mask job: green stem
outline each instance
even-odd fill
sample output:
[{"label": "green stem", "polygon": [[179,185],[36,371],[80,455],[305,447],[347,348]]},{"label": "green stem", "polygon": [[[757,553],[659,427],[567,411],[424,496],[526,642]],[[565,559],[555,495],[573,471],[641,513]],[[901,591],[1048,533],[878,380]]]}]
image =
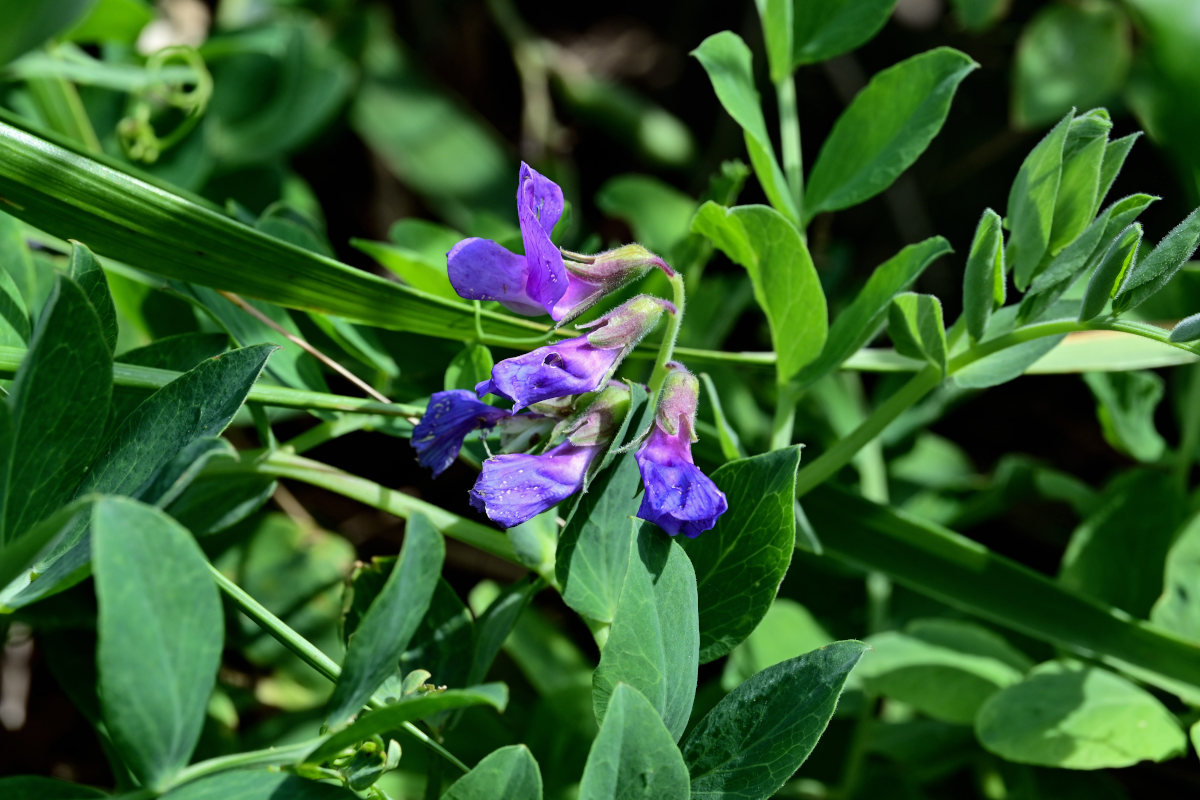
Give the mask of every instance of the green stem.
[{"label": "green stem", "polygon": [[299,762],[324,741],[326,737],[318,737],[300,743],[228,755],[205,760],[192,765],[181,770],[172,782],[172,788],[221,772],[252,767],[283,766]]},{"label": "green stem", "polygon": [[784,174],[801,222],[800,233],[805,238],[803,204],[804,186],[800,128],[795,87],[794,76],[790,74],[775,84],[779,114],[780,131]]},{"label": "green stem", "polygon": [[102,153],[102,147],[75,85],[58,76],[30,78],[27,85],[33,98],[50,129],[80,144],[91,153]]},{"label": "green stem", "polygon": [[[209,563],[209,570],[219,588],[231,598],[248,617],[288,649],[329,680],[336,682],[340,675],[340,667],[331,658],[284,622]],[[411,723],[405,721],[402,728],[466,773],[469,769],[463,762]],[[382,703],[372,698],[370,705],[374,708],[382,707]],[[300,756],[311,751],[311,747]],[[195,767],[209,762],[202,762]]]},{"label": "green stem", "polygon": [[793,436],[796,404],[800,393],[794,383],[789,382],[777,386],[777,399],[772,428],[772,434],[770,442],[770,450],[774,451],[789,446],[792,442]]},{"label": "green stem", "polygon": [[675,313],[668,315],[667,329],[660,345],[651,376],[649,387],[651,396],[655,401],[668,372],[667,363],[671,361],[685,310],[686,292],[683,277],[677,271],[670,279],[672,287]]}]

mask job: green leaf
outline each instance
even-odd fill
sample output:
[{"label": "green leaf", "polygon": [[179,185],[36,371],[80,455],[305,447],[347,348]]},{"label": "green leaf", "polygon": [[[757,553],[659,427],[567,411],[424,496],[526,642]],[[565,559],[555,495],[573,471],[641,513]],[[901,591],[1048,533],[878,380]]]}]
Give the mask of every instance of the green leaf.
[{"label": "green leaf", "polygon": [[72,26],[96,0],[46,0],[37,3],[18,3],[5,8],[5,23],[0,30],[0,66],[5,65],[24,52],[37,46]]},{"label": "green leaf", "polygon": [[445,711],[486,704],[502,712],[508,699],[507,687],[501,683],[489,683],[463,689],[451,689],[419,695],[410,695],[382,707],[365,713],[347,727],[334,734],[306,757],[307,762],[317,763],[327,760],[345,748],[376,735],[382,735],[401,728],[405,722],[411,722]]},{"label": "green leaf", "polygon": [[579,800],[626,800],[688,797],[689,775],[673,736],[667,729],[654,706],[635,689],[625,683],[618,683],[613,692],[599,732],[590,749],[579,790]]},{"label": "green leaf", "polygon": [[1081,234],[1091,221],[1096,211],[1102,162],[1106,153],[1107,137],[1112,125],[1108,112],[1104,109],[1095,109],[1072,119],[1063,151],[1063,165],[1048,248],[1050,254],[1054,255]]},{"label": "green leaf", "polygon": [[1068,650],[1137,672],[1138,678],[1173,692],[1182,685],[1200,687],[1200,664],[1194,645],[1068,590],[1055,581],[992,552],[981,545],[943,527],[865,500],[850,492],[823,485],[805,495],[805,509],[827,552],[862,569],[880,570],[908,588],[953,607]]},{"label": "green leaf", "polygon": [[691,563],[680,546],[653,526],[635,520],[631,528],[637,543],[631,547],[628,567],[609,635],[593,677],[593,706],[597,721],[602,723],[613,692],[618,683],[626,683],[640,691],[659,713],[675,740],[682,734],[691,713],[697,681],[699,636],[697,621],[696,579]]},{"label": "green leaf", "polygon": [[1122,231],[1111,243],[1099,260],[1086,289],[1079,314],[1079,321],[1087,321],[1097,316],[1105,309],[1110,299],[1115,295],[1127,272],[1136,268],[1138,263],[1137,256],[1143,233],[1141,223],[1134,222]]},{"label": "green leaf", "polygon": [[904,632],[891,631],[868,637],[867,644],[874,650],[865,657],[856,674],[868,691],[896,699],[935,719],[954,724],[971,724],[985,700],[1002,688],[1020,681],[1033,664],[996,634],[971,622],[943,619],[925,619],[912,622]]},{"label": "green leaf", "polygon": [[484,345],[474,342],[468,342],[460,352],[456,354],[447,367],[444,377],[443,386],[445,390],[463,389],[473,392],[478,383],[489,378],[494,362],[490,350]]},{"label": "green leaf", "polygon": [[1034,148],[1025,159],[1010,190],[1008,199],[1006,223],[1011,232],[1005,258],[1012,269],[1016,287],[1023,291],[1038,270],[1049,244],[1062,169],[1063,150],[1073,116],[1073,112],[1062,119]]},{"label": "green leaf", "polygon": [[542,800],[542,779],[536,760],[525,745],[510,745],[497,749],[486,756],[469,772],[451,785],[441,796],[441,800],[491,800],[495,798],[510,798],[514,800]]},{"label": "green leaf", "polygon": [[154,11],[146,0],[99,0],[81,20],[65,34],[64,38],[70,41],[88,43],[100,43],[118,41],[128,44],[134,44],[142,28],[154,19]]},{"label": "green leaf", "polygon": [[1107,143],[1102,163],[1096,201],[1097,209],[1103,201],[1120,171],[1133,145],[1141,135],[1140,131]]},{"label": "green leaf", "polygon": [[[1163,565],[1175,533],[1186,512],[1185,501],[1175,483],[1150,470],[1138,470],[1124,473],[1105,489],[1103,504],[1077,528],[1064,555],[1060,578],[1064,586],[1122,609],[1138,617],[1144,617],[1162,591]],[[1129,535],[1134,529],[1138,532],[1136,537]]]},{"label": "green leaf", "polygon": [[1115,290],[1113,301],[1113,313],[1121,313],[1139,305],[1166,285],[1192,256],[1200,242],[1200,208],[1197,208],[1175,228],[1166,235],[1148,255],[1131,265],[1124,279]]},{"label": "green leaf", "polygon": [[0,438],[0,463],[8,474],[3,482],[4,538],[10,541],[70,499],[99,448],[107,419],[112,380],[111,355],[101,335],[99,320],[82,291],[70,279],[60,277],[38,321],[30,349],[17,374],[8,399],[12,425],[4,425]]},{"label": "green leaf", "polygon": [[[237,412],[274,348],[269,344],[233,351],[199,364],[146,399],[113,431],[78,488],[77,494],[98,493],[136,496],[150,503],[159,499],[146,493],[158,473],[180,452],[197,440],[219,436]],[[35,564],[31,574],[5,591],[7,604],[17,607],[69,586],[86,576],[88,549],[86,528],[76,528]],[[228,505],[215,506],[224,513]],[[34,573],[38,580],[30,582]]]},{"label": "green leaf", "polygon": [[594,481],[587,493],[579,497],[560,536],[555,561],[555,571],[564,603],[581,615],[602,622],[612,622],[617,608],[630,558],[631,537],[613,534],[627,528],[630,517],[636,515],[640,502],[637,494],[641,481],[640,471],[633,454],[626,454]]},{"label": "green leaf", "polygon": [[721,677],[721,688],[728,692],[763,669],[832,643],[834,639],[805,607],[788,598],[777,598],[753,632],[731,652]]},{"label": "green leaf", "polygon": [[162,796],[162,800],[263,800],[268,797],[291,800],[350,800],[358,796],[342,787],[266,770],[232,770],[209,776],[175,789]]},{"label": "green leaf", "polygon": [[1200,577],[1200,515],[1192,517],[1181,530],[1171,545],[1166,557],[1162,594],[1157,600],[1150,613],[1150,620],[1161,628],[1195,642],[1200,642],[1200,595],[1196,591]]},{"label": "green leaf", "polygon": [[725,414],[717,391],[710,376],[706,373],[700,373],[699,377],[704,386],[713,412],[714,422],[717,432],[722,454],[728,461],[746,457],[746,453],[740,442],[740,438]]},{"label": "green leaf", "polygon": [[492,600],[477,618],[475,624],[475,640],[471,664],[468,671],[467,684],[475,684],[484,678],[522,613],[527,607],[538,585],[533,580],[513,584]]},{"label": "green leaf", "polygon": [[400,657],[429,607],[441,571],[445,548],[442,537],[424,515],[416,513],[408,517],[400,557],[383,588],[363,617],[348,645],[340,676],[329,705],[327,724],[335,728],[345,723],[354,715],[386,678],[395,672]]},{"label": "green leaf", "polygon": [[975,727],[978,739],[986,749],[1010,761],[1072,769],[1097,769],[1129,766],[1143,760],[1162,761],[1182,754],[1186,746],[1185,734],[1172,714],[1154,697],[1132,683],[1104,669],[1067,662],[1050,662],[1041,665],[1024,681],[994,694],[980,710]]},{"label": "green leaf", "polygon": [[1200,312],[1189,316],[1183,319],[1172,328],[1169,338],[1171,342],[1182,343],[1190,342],[1200,339]]},{"label": "green leaf", "polygon": [[1008,10],[1010,0],[951,0],[951,4],[958,19],[967,30],[974,32],[981,32],[989,28],[1003,17]]},{"label": "green leaf", "polygon": [[964,273],[963,305],[967,328],[972,339],[977,340],[982,337],[994,308],[1004,305],[1006,294],[1006,276],[1004,264],[1004,248],[1002,222],[998,214],[989,208],[985,210],[977,226]]},{"label": "green leaf", "polygon": [[[1022,375],[1044,356],[1056,348],[1065,337],[1060,335],[1039,338],[997,351],[956,370],[952,376],[953,383],[963,388],[985,388],[1001,384]],[[1007,306],[995,312],[989,322],[988,328],[980,342],[982,344],[1014,330],[1019,307]]]},{"label": "green leaf", "polygon": [[888,333],[897,352],[911,358],[923,358],[940,369],[944,376],[946,369],[947,347],[941,304],[936,296],[906,292],[895,296],[889,309]]},{"label": "green leaf", "polygon": [[110,351],[114,349],[117,337],[117,322],[116,313],[103,270],[87,246],[73,241],[68,268],[68,273],[82,290],[98,316],[103,337]]},{"label": "green leaf", "polygon": [[1103,3],[1045,5],[1024,28],[1017,46],[1013,82],[1012,112],[1015,125],[1024,128],[1033,128],[1052,122],[1074,107],[1089,107],[1103,104],[1114,98],[1123,88],[1130,65],[1132,53],[1129,25],[1126,15],[1120,8]]},{"label": "green leaf", "polygon": [[857,204],[887,189],[900,174],[913,164],[941,129],[958,85],[978,65],[963,53],[944,46],[907,59],[875,75],[838,118],[830,134],[823,143],[807,182],[804,208],[805,223],[818,213],[846,208]]},{"label": "green leaf", "polygon": [[724,109],[743,129],[748,152],[756,174],[772,206],[782,213],[791,224],[800,225],[800,218],[784,176],[776,158],[761,107],[761,100],[754,86],[751,52],[742,39],[733,32],[723,31],[705,39],[691,54],[701,62]]},{"label": "green leaf", "polygon": [[[26,321],[23,327],[25,331],[24,341],[28,340],[30,326],[28,320],[31,311],[40,307],[45,298],[41,288],[41,272],[36,266],[31,252],[26,242],[22,224],[16,218],[0,211],[0,271],[8,275],[3,281],[6,293],[12,294],[11,282],[17,287],[17,294],[12,297],[12,303],[25,312]],[[5,322],[14,327],[20,326],[19,318],[14,320],[11,309],[5,309]]]},{"label": "green leaf", "polygon": [[[454,231],[438,227],[436,232],[440,246],[436,252],[431,253],[424,250],[399,244],[370,241],[361,239],[351,239],[351,245],[372,258],[399,277],[405,284],[423,292],[453,301],[459,297],[449,281],[446,264],[446,254],[462,237]],[[423,223],[419,220],[401,220],[402,223]],[[424,223],[432,227],[432,223]]]},{"label": "green leaf", "polygon": [[1097,413],[1106,441],[1117,450],[1143,462],[1155,462],[1162,456],[1167,444],[1155,427],[1154,414],[1164,392],[1164,381],[1156,374],[1145,371],[1123,371],[1119,372],[1087,372],[1082,376],[1097,400]]},{"label": "green leaf", "polygon": [[684,548],[696,572],[700,636],[700,661],[704,664],[730,652],[755,629],[771,605],[789,565],[795,542],[795,476],[800,460],[800,447],[794,446],[724,464],[711,475],[714,482],[725,493],[730,507],[713,529],[696,538],[681,541]]},{"label": "green leaf", "polygon": [[826,342],[827,311],[823,292],[806,245],[797,230],[776,211],[764,206],[743,206],[727,209],[710,202],[704,203],[693,222],[693,230],[706,236],[731,259],[745,266],[750,275],[756,299],[767,316],[777,357],[777,375],[781,383],[790,380],[805,365],[817,358]]},{"label": "green leaf", "polygon": [[1021,303],[1018,318],[1023,322],[1035,320],[1054,305],[1080,276],[1096,265],[1106,250],[1100,247],[1101,243],[1110,239],[1132,222],[1147,207],[1158,198],[1152,196],[1139,194],[1132,195],[1114,203],[1104,210],[1075,241],[1061,250],[1033,280]]},{"label": "green leaf", "polygon": [[86,800],[109,797],[107,793],[93,788],[37,776],[12,776],[0,779],[0,794],[8,800],[46,800],[50,798],[57,800]]},{"label": "green leaf", "polygon": [[636,240],[651,250],[665,255],[689,233],[689,225],[698,205],[696,200],[656,178],[647,175],[625,174],[608,179],[600,188],[595,197],[596,206],[606,215],[627,222]]},{"label": "green leaf", "polygon": [[[356,269],[269,236],[232,219],[212,207],[144,177],[136,177],[106,161],[89,158],[0,121],[0,183],[14,216],[61,238],[73,237],[87,243],[97,254],[164,277],[234,292],[247,297],[268,298],[275,304],[333,314],[355,322],[461,340],[472,335],[475,316],[469,303],[434,297]],[[543,326],[491,312],[482,312],[484,330],[493,334],[520,336],[538,332]],[[71,185],[70,194],[53,190],[54,186]],[[256,269],[244,268],[251,261]]]},{"label": "green leaf", "polygon": [[[756,0],[767,52],[770,78],[773,83],[790,80],[793,69],[792,39],[794,35],[793,24],[794,4],[793,0]],[[801,7],[801,14],[805,13]]]},{"label": "green leaf", "polygon": [[829,722],[846,679],[868,647],[860,641],[840,641],[766,669],[748,680],[720,701],[691,731],[681,747],[691,776],[691,796],[694,800],[738,798],[748,800],[768,797],[775,793],[807,758]]},{"label": "green leaf", "polygon": [[909,287],[935,259],[953,251],[948,241],[938,236],[906,247],[874,270],[852,302],[837,316],[829,330],[828,337],[819,357],[804,368],[796,379],[803,385],[811,384],[838,366],[870,341],[880,331],[893,296]]},{"label": "green leaf", "polygon": [[128,768],[144,785],[161,791],[188,761],[203,725],[223,646],[223,611],[205,557],[188,532],[162,512],[127,498],[105,498],[94,503],[92,515],[92,544],[97,600],[99,605],[97,666],[104,723]]},{"label": "green leaf", "polygon": [[897,0],[824,0],[824,2],[793,2],[794,10],[792,41],[792,56],[794,66],[825,61],[856,48],[873,38],[888,20]]}]

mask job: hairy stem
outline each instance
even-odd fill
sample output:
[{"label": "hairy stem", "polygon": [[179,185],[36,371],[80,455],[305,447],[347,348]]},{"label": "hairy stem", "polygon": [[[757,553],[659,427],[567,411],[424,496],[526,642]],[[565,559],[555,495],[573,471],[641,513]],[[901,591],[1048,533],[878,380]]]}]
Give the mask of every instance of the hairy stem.
[{"label": "hairy stem", "polygon": [[650,393],[655,401],[668,372],[667,363],[672,360],[675,345],[685,311],[686,293],[683,278],[679,273],[675,273],[670,279],[673,293],[673,300],[675,307],[675,313],[668,316],[667,328],[663,338],[656,358],[649,385]]}]

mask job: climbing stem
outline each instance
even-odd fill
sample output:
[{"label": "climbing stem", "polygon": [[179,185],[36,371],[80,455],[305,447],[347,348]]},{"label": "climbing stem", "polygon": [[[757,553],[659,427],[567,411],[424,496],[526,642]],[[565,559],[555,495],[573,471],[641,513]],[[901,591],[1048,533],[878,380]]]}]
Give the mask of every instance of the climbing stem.
[{"label": "climbing stem", "polygon": [[661,343],[651,376],[649,387],[651,395],[655,400],[668,372],[667,364],[671,361],[685,310],[686,293],[683,278],[679,273],[675,273],[670,279],[672,287],[675,310],[675,314],[668,314],[667,328]]}]

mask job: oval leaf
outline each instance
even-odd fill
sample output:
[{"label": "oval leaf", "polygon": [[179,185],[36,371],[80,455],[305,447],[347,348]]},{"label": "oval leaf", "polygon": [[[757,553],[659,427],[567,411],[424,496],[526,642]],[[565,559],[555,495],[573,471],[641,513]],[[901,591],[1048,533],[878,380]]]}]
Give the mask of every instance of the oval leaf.
[{"label": "oval leaf", "polygon": [[824,61],[856,48],[873,38],[890,17],[897,0],[824,0],[820,2],[792,2],[794,9],[792,40],[792,52],[793,66]]},{"label": "oval leaf", "polygon": [[127,498],[103,498],[94,503],[92,515],[92,544],[96,594],[99,608],[97,664],[103,721],[126,766],[145,786],[161,789],[187,763],[201,732],[220,660],[224,625],[222,607],[205,557],[189,533],[162,511]]},{"label": "oval leaf", "polygon": [[938,48],[901,62],[875,75],[839,117],[820,150],[807,184],[804,208],[805,222],[820,212],[846,208],[861,202],[884,190],[919,157],[941,128],[958,85],[978,65],[966,55],[950,48]]},{"label": "oval leaf", "polygon": [[868,647],[860,641],[841,641],[765,669],[728,694],[695,726],[681,746],[691,777],[692,800],[724,800],[730,797],[767,798],[780,788],[809,755],[828,724],[848,675]]},{"label": "oval leaf", "polygon": [[480,761],[473,769],[450,786],[441,796],[441,800],[491,800],[496,797],[516,800],[541,800],[543,788],[539,766],[530,751],[523,745],[510,745],[495,750]]},{"label": "oval leaf", "polygon": [[602,723],[612,694],[619,682],[635,687],[655,708],[675,740],[681,735],[690,717],[697,682],[699,637],[697,621],[696,578],[691,564],[681,547],[652,526],[635,521],[633,527],[634,544],[631,548],[628,568],[609,636],[593,675],[593,708],[598,722]]},{"label": "oval leaf", "polygon": [[967,328],[972,339],[978,340],[982,337],[994,308],[1004,304],[1006,292],[1003,245],[1002,221],[997,213],[990,208],[985,210],[977,226],[964,274],[963,302]]},{"label": "oval leaf", "polygon": [[1012,271],[1016,287],[1022,291],[1026,288],[1038,269],[1049,244],[1062,169],[1063,151],[1073,114],[1067,114],[1034,148],[1025,159],[1010,190],[1007,207],[1007,223],[1011,232],[1005,257]]},{"label": "oval leaf", "polygon": [[1030,677],[995,694],[981,708],[975,726],[978,739],[986,749],[1012,762],[1076,769],[1093,769],[1129,766],[1143,760],[1161,761],[1182,754],[1187,742],[1177,720],[1156,698],[1127,680],[1107,670],[1074,663],[1052,662],[1039,666]]},{"label": "oval leaf", "polygon": [[592,744],[584,770],[579,793],[580,800],[627,800],[688,797],[690,776],[673,736],[665,727],[657,711],[636,689],[622,683],[616,686],[598,734]]},{"label": "oval leaf", "polygon": [[1113,309],[1115,313],[1121,313],[1137,306],[1165,286],[1191,257],[1200,244],[1200,208],[1197,208],[1174,229],[1145,257],[1131,266],[1113,299]]},{"label": "oval leaf", "polygon": [[751,633],[769,609],[789,565],[795,543],[795,477],[800,459],[800,448],[795,446],[723,464],[711,477],[729,500],[729,508],[713,529],[696,538],[680,541],[696,572],[700,634],[700,663],[706,663],[726,654]]}]

